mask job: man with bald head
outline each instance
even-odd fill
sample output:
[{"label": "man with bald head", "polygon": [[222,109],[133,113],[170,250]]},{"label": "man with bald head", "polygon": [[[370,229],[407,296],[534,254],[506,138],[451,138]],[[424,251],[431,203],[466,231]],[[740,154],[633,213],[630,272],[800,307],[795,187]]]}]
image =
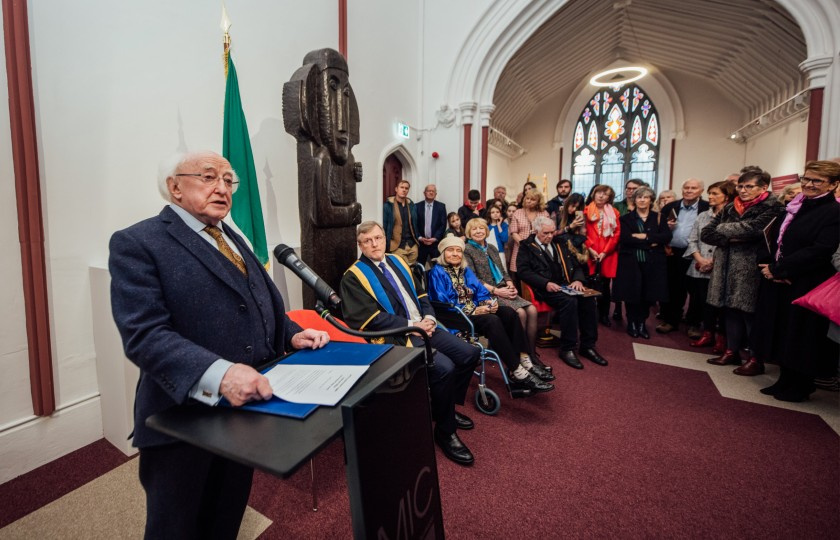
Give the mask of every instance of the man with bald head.
[{"label": "man with bald head", "polygon": [[146,427],[147,417],[193,400],[214,407],[224,396],[233,406],[273,397],[269,381],[254,368],[295,349],[323,347],[329,340],[327,333],[299,327],[285,315],[283,299],[261,264],[243,240],[221,220],[229,213],[238,178],[227,160],[215,153],[204,152],[175,156],[162,167],[158,188],[169,204],[157,215],[113,234],[110,243],[111,298],[113,315],[124,345],[126,357],[141,369],[136,393],[133,444],[139,448],[139,475],[147,500],[146,538],[236,537],[250,492],[253,469],[214,455]]},{"label": "man with bald head", "polygon": [[685,317],[689,327],[689,336],[695,338],[701,335],[700,325],[705,298],[701,298],[699,294],[689,294],[692,287],[691,279],[687,274],[688,267],[693,261],[683,256],[688,245],[688,237],[699,214],[709,209],[709,203],[701,198],[705,185],[701,180],[690,178],[682,184],[682,198],[665,205],[660,212],[668,221],[669,227],[672,231],[671,254],[667,256],[668,301],[662,304],[661,311],[663,322],[655,328],[658,333],[668,333],[678,329],[687,296],[689,300],[689,307]]}]

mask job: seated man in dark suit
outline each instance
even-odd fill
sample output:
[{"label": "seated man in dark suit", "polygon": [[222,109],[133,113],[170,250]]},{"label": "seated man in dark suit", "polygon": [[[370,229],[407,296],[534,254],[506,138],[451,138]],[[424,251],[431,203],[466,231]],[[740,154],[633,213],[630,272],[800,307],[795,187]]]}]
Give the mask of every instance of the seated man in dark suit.
[{"label": "seated man in dark suit", "polygon": [[[385,253],[386,241],[384,230],[377,222],[368,221],[360,224],[357,230],[357,240],[363,256],[346,271],[341,281],[340,290],[344,320],[352,328],[369,331],[417,326],[423,329],[430,338],[432,347],[436,349],[433,368],[429,371],[429,380],[435,441],[449,459],[463,465],[471,465],[475,458],[457,435],[456,429],[473,429],[473,423],[468,417],[455,411],[455,405],[464,403],[467,389],[479,356],[479,350],[439,328],[426,293],[413,278],[410,268],[401,257]],[[420,336],[383,338],[384,342],[406,345],[409,338],[412,346],[424,346]]]},{"label": "seated man in dark suit", "polygon": [[517,276],[531,287],[538,299],[549,304],[556,312],[560,321],[560,357],[566,364],[577,369],[583,368],[574,351],[577,345],[579,329],[580,333],[579,354],[599,365],[606,366],[607,362],[595,349],[597,338],[597,311],[595,298],[567,294],[561,290],[563,286],[578,291],[584,291],[585,264],[580,261],[570,244],[553,235],[557,226],[551,218],[536,217],[533,224],[535,232],[521,242],[517,263]]},{"label": "seated man in dark suit", "polygon": [[323,347],[330,339],[325,332],[302,329],[285,315],[283,299],[263,267],[246,243],[221,220],[228,214],[238,180],[229,162],[213,152],[175,156],[163,169],[158,188],[170,203],[157,215],[113,234],[110,243],[111,298],[113,315],[123,342],[126,356],[141,369],[136,393],[134,445],[139,448],[139,477],[147,496],[146,538],[236,537],[249,495],[253,469],[176,440],[144,425],[149,416],[195,399],[213,407],[223,395],[235,407],[249,401],[270,399],[273,391],[267,379],[253,368],[294,349]]}]

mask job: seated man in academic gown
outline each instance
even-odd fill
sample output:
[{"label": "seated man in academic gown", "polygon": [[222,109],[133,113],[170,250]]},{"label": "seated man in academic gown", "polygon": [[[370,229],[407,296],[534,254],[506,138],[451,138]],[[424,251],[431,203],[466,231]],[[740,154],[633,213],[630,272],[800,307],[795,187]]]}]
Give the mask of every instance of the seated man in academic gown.
[{"label": "seated man in academic gown", "polygon": [[581,292],[585,289],[583,282],[586,277],[584,265],[578,258],[573,246],[562,236],[554,237],[556,226],[552,219],[538,216],[534,221],[534,233],[521,242],[517,263],[517,276],[532,288],[537,299],[547,303],[555,310],[560,321],[560,358],[568,365],[577,369],[584,368],[574,351],[578,344],[578,333],[580,332],[579,354],[599,365],[606,366],[607,362],[595,349],[597,338],[597,310],[594,297],[571,295],[563,291],[563,287]]},{"label": "seated man in academic gown", "polygon": [[[429,376],[432,416],[435,423],[434,440],[448,458],[462,465],[471,465],[474,461],[473,455],[456,433],[456,429],[471,429],[475,426],[468,417],[455,411],[455,404],[463,405],[474,368],[478,361],[479,349],[464,342],[443,329],[438,328],[433,309],[424,290],[413,278],[409,267],[400,256],[385,253],[386,241],[384,229],[376,222],[369,221],[360,224],[357,230],[357,241],[362,253],[360,259],[344,273],[340,286],[344,320],[352,328],[367,331],[381,330],[414,326],[422,328],[430,338],[432,347],[437,350]],[[419,335],[382,338],[384,342],[400,345],[423,346],[423,340]]]}]

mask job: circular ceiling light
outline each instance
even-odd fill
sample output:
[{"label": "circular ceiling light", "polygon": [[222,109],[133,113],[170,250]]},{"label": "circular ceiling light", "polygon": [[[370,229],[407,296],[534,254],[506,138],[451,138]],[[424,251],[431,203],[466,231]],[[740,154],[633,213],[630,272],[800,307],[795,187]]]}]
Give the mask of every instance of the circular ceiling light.
[{"label": "circular ceiling light", "polygon": [[645,76],[649,72],[646,68],[635,66],[627,66],[608,70],[601,72],[595,75],[590,79],[589,84],[596,86],[607,86],[612,87],[621,86],[628,83],[636,81]]}]

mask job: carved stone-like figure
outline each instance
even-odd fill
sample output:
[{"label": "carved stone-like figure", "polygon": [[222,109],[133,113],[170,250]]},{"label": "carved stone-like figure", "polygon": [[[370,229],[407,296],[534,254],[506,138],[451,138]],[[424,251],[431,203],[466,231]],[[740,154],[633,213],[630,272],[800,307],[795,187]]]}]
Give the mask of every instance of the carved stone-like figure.
[{"label": "carved stone-like figure", "polygon": [[[362,165],[355,161],[350,149],[360,141],[358,105],[348,79],[349,74],[346,60],[339,52],[328,48],[309,52],[283,89],[283,115],[285,130],[297,139],[298,183],[298,194],[301,231],[301,259],[328,283],[334,290],[338,290],[342,274],[357,258],[355,226],[361,222],[361,206],[356,200],[356,182],[362,181]],[[310,288],[303,286],[304,308],[314,308],[315,297]]]}]

